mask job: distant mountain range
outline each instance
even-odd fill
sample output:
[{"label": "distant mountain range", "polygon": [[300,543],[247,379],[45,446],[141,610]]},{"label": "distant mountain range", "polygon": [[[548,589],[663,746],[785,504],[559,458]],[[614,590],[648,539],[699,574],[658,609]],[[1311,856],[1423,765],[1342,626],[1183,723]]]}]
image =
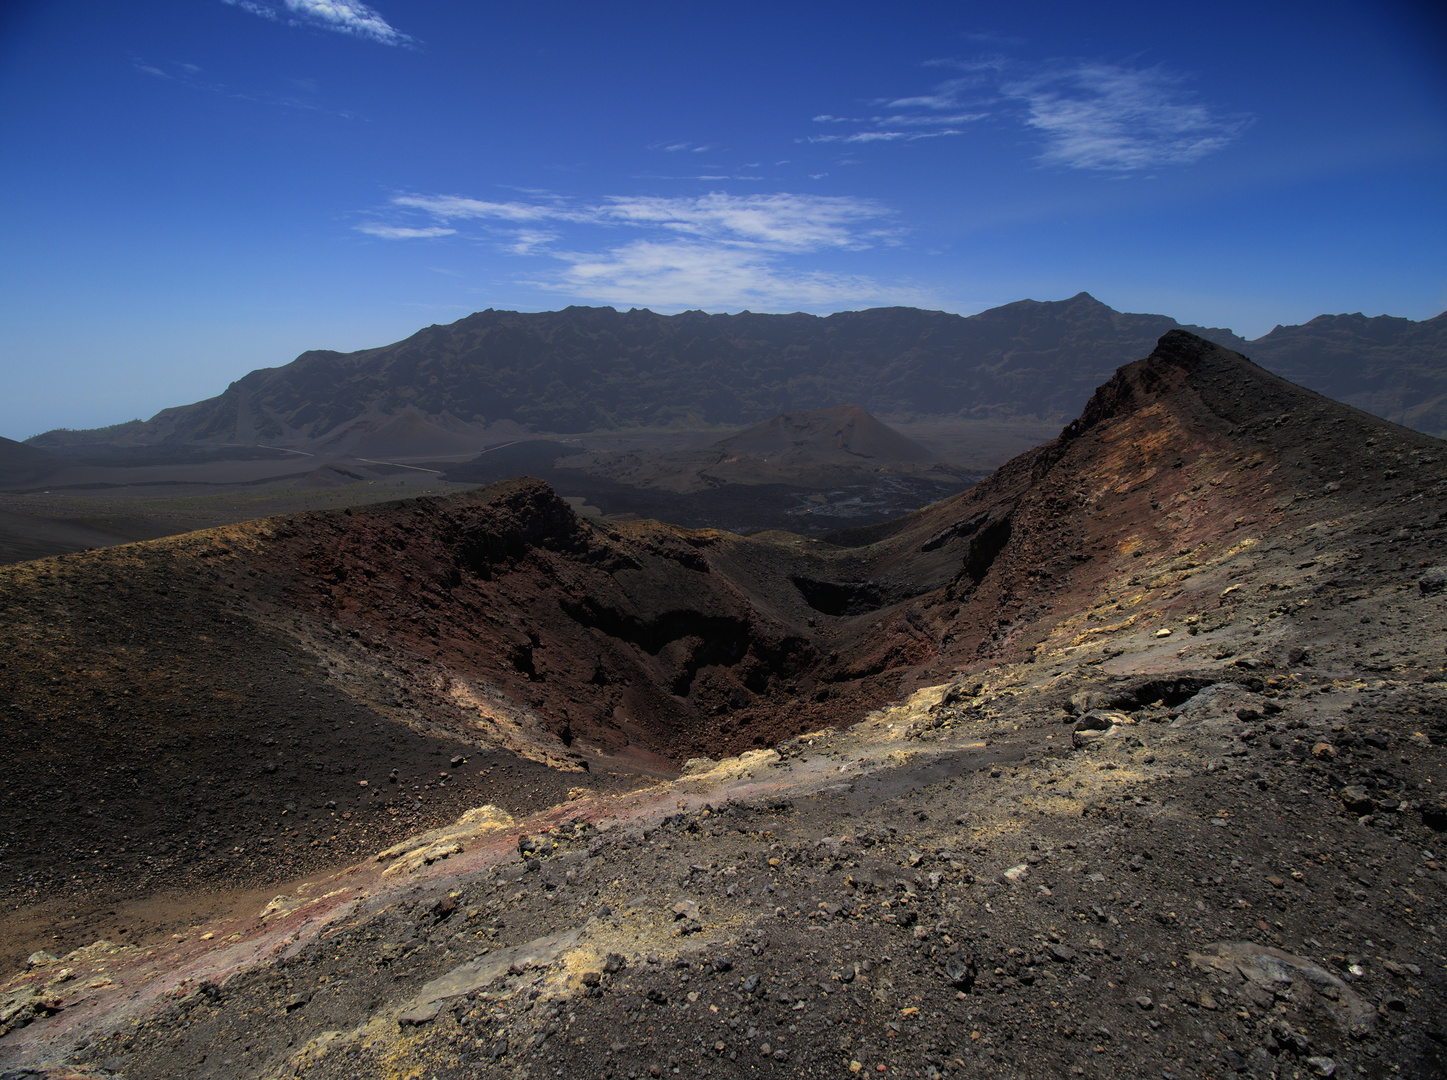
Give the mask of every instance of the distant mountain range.
[{"label": "distant mountain range", "polygon": [[352,353],[309,351],[283,367],[253,371],[213,399],[163,411],[151,419],[91,432],[51,431],[27,442],[65,454],[85,445],[238,444],[272,443],[353,452],[360,446],[402,456],[415,444],[419,453],[461,452],[500,427],[562,433],[637,427],[756,424],[779,414],[855,403],[889,421],[942,415],[984,419],[1063,420],[1075,414],[1117,367],[1150,354],[1163,333],[1181,328],[1249,356],[1263,366],[1302,385],[1420,431],[1447,435],[1447,313],[1421,322],[1384,316],[1328,315],[1248,341],[1225,329],[1183,325],[1164,315],[1119,313],[1084,292],[1060,302],[1020,301],[967,317],[909,308],[884,308],[830,315],[683,312],[669,317],[646,310],[575,307],[543,314],[485,310],[451,324],[431,326],[396,344]]},{"label": "distant mountain range", "polygon": [[1420,322],[1389,316],[1369,318],[1359,314],[1322,315],[1301,326],[1279,327],[1245,346],[1245,351],[1264,367],[1289,380],[1402,425],[1447,438],[1447,313]]}]

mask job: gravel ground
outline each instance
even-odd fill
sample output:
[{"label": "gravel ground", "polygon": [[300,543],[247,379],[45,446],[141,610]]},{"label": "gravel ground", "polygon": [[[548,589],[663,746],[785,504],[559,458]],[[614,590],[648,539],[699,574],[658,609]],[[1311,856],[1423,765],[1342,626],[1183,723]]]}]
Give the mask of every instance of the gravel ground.
[{"label": "gravel ground", "polygon": [[[966,495],[833,544],[640,527],[611,533],[561,517],[535,485],[369,511],[359,530],[340,514],[17,567],[3,581],[10,619],[4,701],[32,742],[7,760],[8,862],[27,873],[5,943],[19,945],[21,918],[62,931],[69,888],[42,856],[88,835],[41,809],[46,798],[74,816],[129,788],[141,799],[179,743],[182,673],[212,672],[218,688],[297,719],[292,761],[325,763],[323,748],[352,709],[375,729],[346,741],[387,796],[352,780],[338,811],[374,823],[348,850],[368,857],[295,862],[270,850],[248,872],[203,879],[228,901],[212,909],[160,910],[144,939],[87,943],[84,931],[19,964],[0,990],[0,1066],[48,1076],[1439,1076],[1446,1073],[1447,569],[1442,444],[1299,391],[1226,354],[1173,335],[1099,392],[1080,422]],[[430,678],[438,666],[515,708],[488,729],[514,756],[512,787],[497,784]],[[470,513],[492,536],[527,536],[483,583],[435,587]],[[229,758],[183,760],[204,807],[223,781],[244,797],[279,743],[237,741]],[[129,657],[104,683],[114,741],[92,751],[64,720],[104,657]],[[709,626],[749,625],[735,652],[709,653],[697,621],[667,641],[637,627],[666,621],[671,588]],[[279,736],[216,694],[203,741]],[[598,703],[672,702],[610,745]],[[187,861],[149,871],[115,860],[111,896],[129,887],[138,906]],[[91,627],[104,588],[130,590],[136,637]],[[455,745],[469,767],[419,791],[420,804],[386,772],[420,776]],[[675,764],[666,777],[580,770],[630,751]],[[174,847],[190,834],[179,809],[147,818],[139,802],[121,804]],[[386,537],[410,527],[422,560],[381,563]],[[198,578],[181,615],[143,598]],[[750,683],[767,645],[797,639]],[[82,774],[33,786],[70,758]],[[41,679],[40,657],[77,657]],[[114,844],[125,817],[90,833]],[[560,740],[561,721],[578,721],[571,746]]]}]

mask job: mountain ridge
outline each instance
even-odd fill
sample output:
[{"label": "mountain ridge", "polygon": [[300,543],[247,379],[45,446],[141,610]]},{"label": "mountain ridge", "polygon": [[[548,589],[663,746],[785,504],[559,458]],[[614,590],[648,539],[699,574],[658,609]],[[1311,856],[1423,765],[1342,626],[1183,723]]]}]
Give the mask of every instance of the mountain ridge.
[{"label": "mountain ridge", "polygon": [[[163,410],[146,422],[121,427],[119,443],[213,442],[309,444],[367,433],[407,411],[480,446],[489,426],[500,423],[562,433],[642,427],[747,426],[784,413],[856,403],[881,418],[936,416],[1065,420],[1077,414],[1093,389],[1120,366],[1150,352],[1161,335],[1178,328],[1238,352],[1249,352],[1271,371],[1419,430],[1447,432],[1447,313],[1421,323],[1387,316],[1323,315],[1299,327],[1280,326],[1252,343],[1225,329],[1182,325],[1170,316],[1119,312],[1083,292],[1063,301],[1021,300],[969,316],[899,307],[816,315],[689,312],[668,316],[641,309],[572,306],[556,312],[526,313],[487,309],[446,325],[433,324],[394,344],[346,353],[311,349],[284,366],[252,370],[215,398]],[[35,436],[28,443],[55,451],[89,440],[89,433],[58,430]]]}]

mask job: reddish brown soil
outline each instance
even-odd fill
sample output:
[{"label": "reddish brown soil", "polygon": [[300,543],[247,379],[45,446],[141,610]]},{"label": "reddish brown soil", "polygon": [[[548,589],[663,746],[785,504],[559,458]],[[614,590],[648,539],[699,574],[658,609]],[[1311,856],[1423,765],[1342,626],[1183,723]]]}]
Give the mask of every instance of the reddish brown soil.
[{"label": "reddish brown soil", "polygon": [[[776,740],[827,718],[807,701],[782,723],[773,702],[810,692],[823,636],[805,626],[809,613],[794,590],[779,594],[775,584],[799,558],[787,544],[749,542],[725,533],[687,531],[648,523],[595,527],[578,518],[549,488],[537,481],[514,481],[460,499],[422,500],[276,524],[259,554],[246,556],[238,588],[335,625],[362,650],[382,650],[393,663],[411,662],[490,684],[540,714],[564,747],[576,739],[610,753],[632,744],[678,759]],[[740,547],[768,564],[758,569],[719,568]]]},{"label": "reddish brown soil", "polygon": [[[1328,401],[1184,333],[1169,334],[1151,358],[1120,370],[1062,437],[1015,460],[975,490],[889,525],[837,537],[837,547],[776,534],[751,539],[644,523],[597,527],[579,519],[541,482],[515,481],[464,495],[307,514],[13,567],[0,580],[5,619],[0,704],[8,719],[3,854],[11,906],[193,882],[246,886],[350,859],[487,800],[517,811],[553,804],[578,784],[635,782],[552,770],[474,745],[477,733],[444,693],[453,678],[488,684],[542,718],[563,757],[655,769],[657,759],[730,753],[856,718],[904,688],[1003,660],[1019,660],[1146,553],[1209,554],[1233,543],[1241,526],[1265,533],[1373,507],[1373,533],[1353,571],[1363,582],[1430,562],[1443,525],[1438,502],[1421,500],[1443,477],[1439,442]],[[386,678],[348,682],[316,652],[322,647]]]},{"label": "reddish brown soil", "polygon": [[[8,721],[0,844],[10,921],[1,958],[9,963],[37,948],[64,949],[102,936],[130,940],[145,932],[120,902],[176,885],[191,889],[251,888],[361,857],[487,801],[521,813],[562,802],[574,786],[616,791],[687,757],[769,742],[848,716],[893,693],[895,682],[882,676],[821,687],[813,675],[835,633],[806,626],[811,613],[792,587],[775,596],[780,567],[800,561],[792,543],[747,542],[725,534],[694,534],[646,523],[603,531],[584,524],[544,484],[521,480],[466,496],[305,515],[16,566],[0,575],[6,657],[0,664],[0,707]],[[557,756],[598,765],[594,772],[561,772],[478,743],[476,727],[448,700],[445,687],[460,679],[488,685],[541,718]],[[733,574],[713,571],[712,557],[733,561]],[[347,675],[335,668],[337,655],[353,663]]]},{"label": "reddish brown soil", "polygon": [[919,565],[924,547],[949,553],[958,570],[945,588],[924,593],[891,615],[855,655],[854,671],[887,662],[916,642],[916,656],[936,659],[907,678],[1028,658],[1063,619],[1094,603],[1111,583],[1132,579],[1137,560],[1167,554],[1201,563],[1248,537],[1294,534],[1326,522],[1348,523],[1361,533],[1351,575],[1363,585],[1400,580],[1440,561],[1446,515],[1441,504],[1447,472],[1442,441],[1396,426],[1288,383],[1235,354],[1174,330],[1150,357],[1120,369],[1058,439],[1012,461],[972,491],[888,525],[834,537],[839,542],[870,543],[872,577],[907,576]]},{"label": "reddish brown soil", "polygon": [[[6,650],[0,665],[0,709],[7,723],[0,838],[6,906],[44,905],[55,940],[0,934],[6,964],[36,948],[74,947],[102,935],[126,941],[143,930],[111,916],[127,897],[175,887],[222,889],[257,886],[365,856],[402,836],[455,819],[466,808],[490,801],[515,811],[539,809],[563,800],[578,777],[401,724],[340,692],[295,642],[256,623],[207,563],[162,544],[71,556],[13,568],[2,581]],[[603,785],[630,785],[628,777],[598,777]]]},{"label": "reddish brown soil", "polygon": [[[665,830],[561,841],[557,866],[518,862],[409,907],[359,912],[340,937],[178,1004],[176,1012],[85,1055],[140,1075],[259,1073],[323,1030],[349,1030],[480,948],[520,943],[603,914],[602,901],[650,913],[683,881],[745,930],[682,969],[631,957],[628,973],[576,998],[571,1014],[534,1008],[520,982],[496,1009],[469,1002],[407,1045],[406,1068],[460,1078],[501,1052],[507,1069],[622,1075],[674,1060],[697,1075],[754,1075],[764,1039],[787,1042],[794,1070],[846,1069],[852,1059],[891,1073],[1112,1073],[1135,1062],[1177,1075],[1290,1074],[1311,1068],[1277,1019],[1311,1031],[1314,1047],[1372,1077],[1404,1046],[1408,1073],[1430,1076],[1447,1042],[1423,1002],[1440,995],[1441,594],[1418,580],[1443,559],[1444,444],[1319,398],[1187,334],[1169,333],[1150,358],[1120,370],[1060,438],[1013,461],[977,489],[896,522],[821,541],[582,522],[540,482],[514,481],[463,496],[277,519],[0,571],[0,705],[9,721],[0,802],[10,912],[3,941],[12,963],[46,924],[56,952],[90,939],[106,917],[140,919],[120,898],[155,896],[176,883],[238,891],[370,851],[485,801],[523,812],[565,800],[570,786],[627,786],[632,776],[547,769],[469,745],[479,731],[448,694],[484,685],[539,722],[535,746],[576,767],[734,751],[828,724],[843,726],[913,685],[956,681],[912,739],[950,728],[995,742],[990,762],[968,755],[817,791],[798,815],[787,801],[678,817]],[[1293,990],[1203,1004],[1223,987],[1190,970],[1186,949],[1239,937],[1301,951],[1350,975],[1377,1013],[1375,1035],[1338,1034]],[[1178,728],[1169,693],[1148,680],[1126,706],[1138,715],[1104,748],[1056,751],[1070,694],[1110,690],[1127,670],[1238,676],[1255,697],[1210,729]],[[319,1062],[313,1076],[383,1075],[396,1064],[380,1041]],[[680,972],[689,973],[710,1042],[659,1009],[688,1001]],[[961,998],[946,965],[956,955],[976,961],[979,986]],[[831,776],[856,748],[839,736],[819,740]],[[1018,859],[1047,890],[998,877]],[[883,855],[842,852],[836,831]]]}]

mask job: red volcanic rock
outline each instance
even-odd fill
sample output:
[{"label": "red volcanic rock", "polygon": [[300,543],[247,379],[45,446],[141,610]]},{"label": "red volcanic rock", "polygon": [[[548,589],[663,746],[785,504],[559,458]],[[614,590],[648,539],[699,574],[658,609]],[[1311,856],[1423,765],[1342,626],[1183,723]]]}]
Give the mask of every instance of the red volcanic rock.
[{"label": "red volcanic rock", "polygon": [[1442,482],[1441,443],[1293,385],[1228,350],[1182,331],[1170,331],[1149,357],[1119,369],[1057,439],[1016,458],[972,490],[893,523],[831,537],[839,544],[854,544],[872,579],[922,579],[924,568],[952,564],[955,571],[945,588],[923,591],[905,608],[888,611],[876,636],[853,647],[848,665],[855,671],[890,662],[891,641],[905,635],[936,643],[935,670],[1019,660],[1112,589],[1150,571],[1183,574],[1234,546],[1278,531],[1368,513],[1355,527],[1387,531],[1389,520],[1417,521],[1412,504]]},{"label": "red volcanic rock", "polygon": [[[538,714],[565,747],[578,738],[612,753],[634,744],[676,758],[723,750],[736,723],[751,723],[756,700],[781,695],[817,661],[817,648],[800,626],[798,601],[783,605],[749,598],[743,585],[713,567],[715,556],[743,543],[729,534],[686,531],[648,523],[599,528],[585,523],[541,481],[517,480],[461,497],[354,509],[275,526],[273,536],[245,560],[268,579],[278,601],[323,617],[362,642],[385,642],[387,649],[423,658],[452,679],[487,685]],[[757,737],[772,740],[779,732],[766,723]],[[753,544],[760,554],[771,555],[768,544]]]},{"label": "red volcanic rock", "polygon": [[[611,765],[668,773],[687,757],[735,752],[826,726],[847,726],[909,687],[1040,655],[1111,657],[1090,643],[1130,631],[1179,665],[1206,659],[1210,627],[1230,622],[1243,591],[1268,595],[1330,542],[1334,565],[1321,590],[1400,588],[1419,598],[1422,569],[1441,563],[1442,444],[1283,382],[1237,354],[1175,331],[1147,358],[1119,370],[1057,439],[1015,459],[974,489],[894,522],[817,539],[582,521],[542,482],[522,478],[457,496],[279,518],[0,569],[0,705],[8,722],[0,816],[12,824],[5,846],[6,895],[18,905],[72,893],[107,905],[105,888],[148,889],[206,881],[255,884],[373,851],[488,801],[514,809],[554,805],[575,785],[622,785]],[[1275,656],[1272,634],[1242,666],[1331,662],[1338,642],[1288,639],[1297,652]],[[1271,553],[1227,581],[1207,571],[1253,546]],[[1297,617],[1311,587],[1296,579],[1294,600],[1259,612],[1267,620]],[[71,934],[108,928],[80,918]]]}]

